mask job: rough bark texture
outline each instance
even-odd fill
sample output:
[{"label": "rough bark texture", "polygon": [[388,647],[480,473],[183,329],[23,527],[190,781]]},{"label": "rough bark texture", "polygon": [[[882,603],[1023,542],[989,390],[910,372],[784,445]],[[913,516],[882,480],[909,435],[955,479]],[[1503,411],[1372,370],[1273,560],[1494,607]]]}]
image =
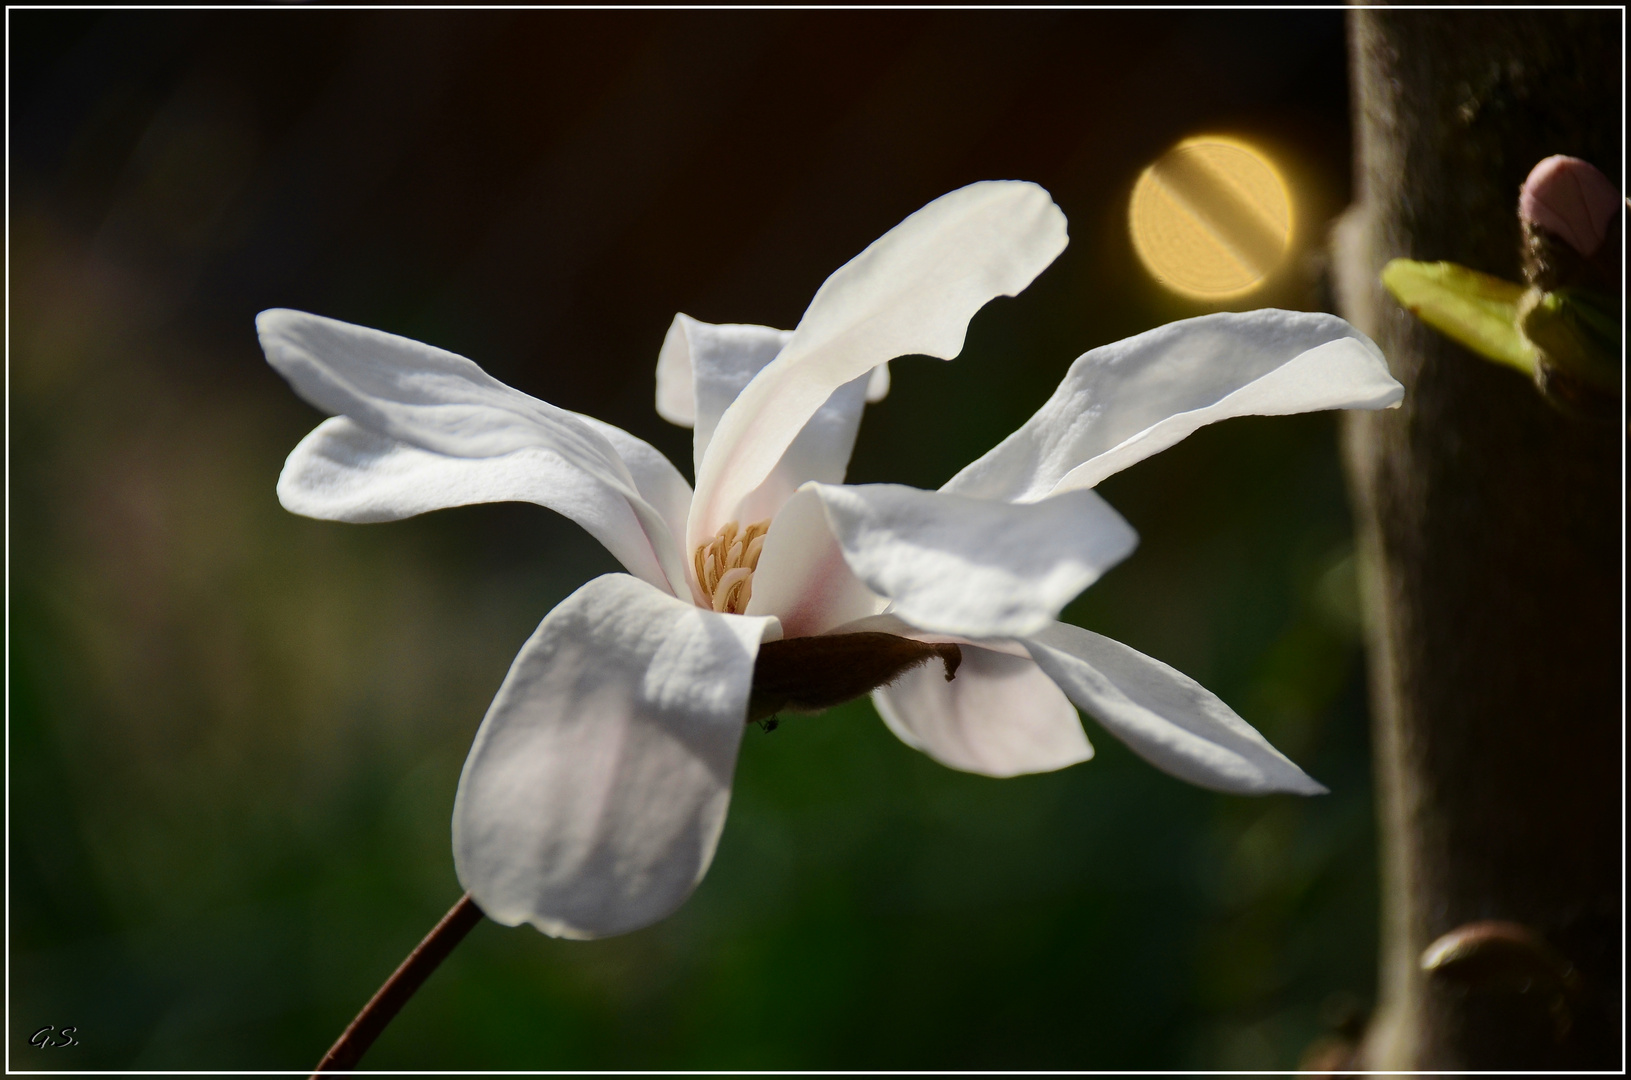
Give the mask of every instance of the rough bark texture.
[{"label": "rough bark texture", "polygon": [[[1370,1068],[1614,1068],[1620,1066],[1622,507],[1620,424],[1593,427],[1560,415],[1523,376],[1474,356],[1413,320],[1382,291],[1376,277],[1386,259],[1448,260],[1521,281],[1517,191],[1532,164],[1562,152],[1591,160],[1620,184],[1620,12],[1392,10],[1351,13],[1358,198],[1337,236],[1337,290],[1346,316],[1378,341],[1407,392],[1398,411],[1348,414],[1344,445],[1366,564],[1383,852],[1383,949],[1379,1006],[1357,1063]],[[1478,920],[1507,920],[1529,928],[1544,952],[1573,966],[1565,979],[1546,978],[1546,957],[1507,940],[1430,976],[1420,961],[1439,937]]]}]

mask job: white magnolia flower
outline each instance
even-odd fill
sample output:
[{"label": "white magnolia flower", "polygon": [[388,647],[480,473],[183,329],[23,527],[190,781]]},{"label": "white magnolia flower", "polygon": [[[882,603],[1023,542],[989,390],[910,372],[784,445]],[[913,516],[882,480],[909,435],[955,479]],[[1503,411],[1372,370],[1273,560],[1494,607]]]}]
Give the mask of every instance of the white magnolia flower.
[{"label": "white magnolia flower", "polygon": [[1135,547],[1135,532],[1092,488],[1105,477],[1226,416],[1393,406],[1403,394],[1373,342],[1333,316],[1270,310],[1187,319],[1084,354],[1033,418],[937,491],[842,483],[864,403],[887,392],[886,360],[906,354],[955,357],[972,315],[993,297],[1020,293],[1067,245],[1065,217],[1042,188],[1026,182],[983,182],[949,193],[910,216],[825,280],[794,331],[675,318],[657,360],[657,411],[694,429],[695,490],[652,446],[619,429],[503,386],[469,360],[421,343],[296,311],[268,310],[257,321],[267,358],[307,401],[332,414],[291,453],[277,487],[285,508],[318,519],[388,521],[449,506],[504,500],[536,502],[579,522],[629,570],[591,580],[547,615],[516,658],[477,734],[458,788],[452,827],[458,876],[488,917],[566,937],[610,936],[652,923],[681,905],[707,869],[721,832],[745,719],[781,708],[818,708],[871,690],[880,715],[901,739],[951,767],[998,777],[1057,769],[1092,757],[1077,706],[1157,767],[1205,787],[1239,793],[1324,791],[1210,692],[1161,662],[1056,618],[1063,606]]}]

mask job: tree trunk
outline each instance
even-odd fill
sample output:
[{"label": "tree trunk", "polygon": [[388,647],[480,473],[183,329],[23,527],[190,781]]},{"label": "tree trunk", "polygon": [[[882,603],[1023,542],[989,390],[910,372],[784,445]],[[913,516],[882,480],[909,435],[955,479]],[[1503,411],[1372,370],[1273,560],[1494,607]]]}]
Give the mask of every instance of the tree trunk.
[{"label": "tree trunk", "polygon": [[[1517,189],[1538,159],[1560,152],[1588,159],[1620,182],[1621,14],[1616,11],[1370,11],[1350,13],[1358,197],[1336,237],[1336,285],[1344,314],[1378,342],[1407,393],[1398,411],[1347,414],[1344,451],[1359,524],[1370,640],[1383,878],[1380,1002],[1355,1065],[1376,1069],[1617,1068],[1620,1063],[1622,664],[1621,423],[1593,426],[1555,411],[1524,376],[1475,356],[1417,322],[1381,290],[1377,274],[1389,257],[1450,261],[1521,281]],[[1424,952],[1447,933],[1484,919],[1522,925],[1473,928],[1448,962],[1424,971]]]}]

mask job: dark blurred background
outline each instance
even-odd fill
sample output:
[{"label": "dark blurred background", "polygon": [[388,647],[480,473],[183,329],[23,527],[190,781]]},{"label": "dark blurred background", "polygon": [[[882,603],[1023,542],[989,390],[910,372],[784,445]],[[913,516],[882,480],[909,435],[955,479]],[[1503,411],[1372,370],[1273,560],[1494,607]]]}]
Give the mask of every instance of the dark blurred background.
[{"label": "dark blurred background", "polygon": [[[959,360],[896,362],[894,390],[865,420],[850,479],[936,486],[1030,415],[1081,351],[1208,308],[1168,295],[1136,264],[1124,218],[1138,171],[1185,135],[1228,132],[1270,152],[1291,184],[1298,220],[1288,269],[1230,307],[1317,307],[1325,224],[1347,201],[1349,138],[1342,15],[1336,12],[369,12],[10,12],[10,1065],[19,1068],[307,1068],[458,892],[448,840],[452,793],[471,737],[518,646],[557,599],[616,563],[569,523],[533,506],[481,506],[364,528],[290,516],[272,491],[284,456],[319,419],[263,363],[252,330],[257,310],[287,305],[407,335],[462,353],[526,392],[626,427],[689,467],[689,436],[653,413],[654,357],[673,314],[791,327],[825,276],[913,209],[968,181],[1020,177],[1046,185],[1071,219],[1072,246],[1029,290],[978,315]],[[580,944],[484,923],[433,978],[364,1060],[374,1068],[1284,1068],[1371,1002],[1377,883],[1348,517],[1329,416],[1231,420],[1101,486],[1142,534],[1142,549],[1066,612],[1200,679],[1333,790],[1321,799],[1220,797],[1169,779],[1087,723],[1099,757],[1058,774],[997,781],[947,771],[894,740],[865,701],[747,736],[719,858],[692,900],[665,923],[618,939]],[[76,1026],[77,1046],[41,1051],[27,1041],[43,1025]]]}]

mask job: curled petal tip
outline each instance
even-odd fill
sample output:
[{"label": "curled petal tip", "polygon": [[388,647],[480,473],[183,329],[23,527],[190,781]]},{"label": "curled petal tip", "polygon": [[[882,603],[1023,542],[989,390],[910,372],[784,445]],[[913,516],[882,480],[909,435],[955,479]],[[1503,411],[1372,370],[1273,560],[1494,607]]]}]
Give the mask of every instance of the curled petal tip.
[{"label": "curled petal tip", "polygon": [[1520,189],[1519,218],[1552,232],[1585,257],[1594,255],[1605,239],[1609,224],[1621,203],[1621,195],[1610,180],[1596,167],[1582,159],[1561,155],[1555,155],[1544,159],[1534,167]]}]

